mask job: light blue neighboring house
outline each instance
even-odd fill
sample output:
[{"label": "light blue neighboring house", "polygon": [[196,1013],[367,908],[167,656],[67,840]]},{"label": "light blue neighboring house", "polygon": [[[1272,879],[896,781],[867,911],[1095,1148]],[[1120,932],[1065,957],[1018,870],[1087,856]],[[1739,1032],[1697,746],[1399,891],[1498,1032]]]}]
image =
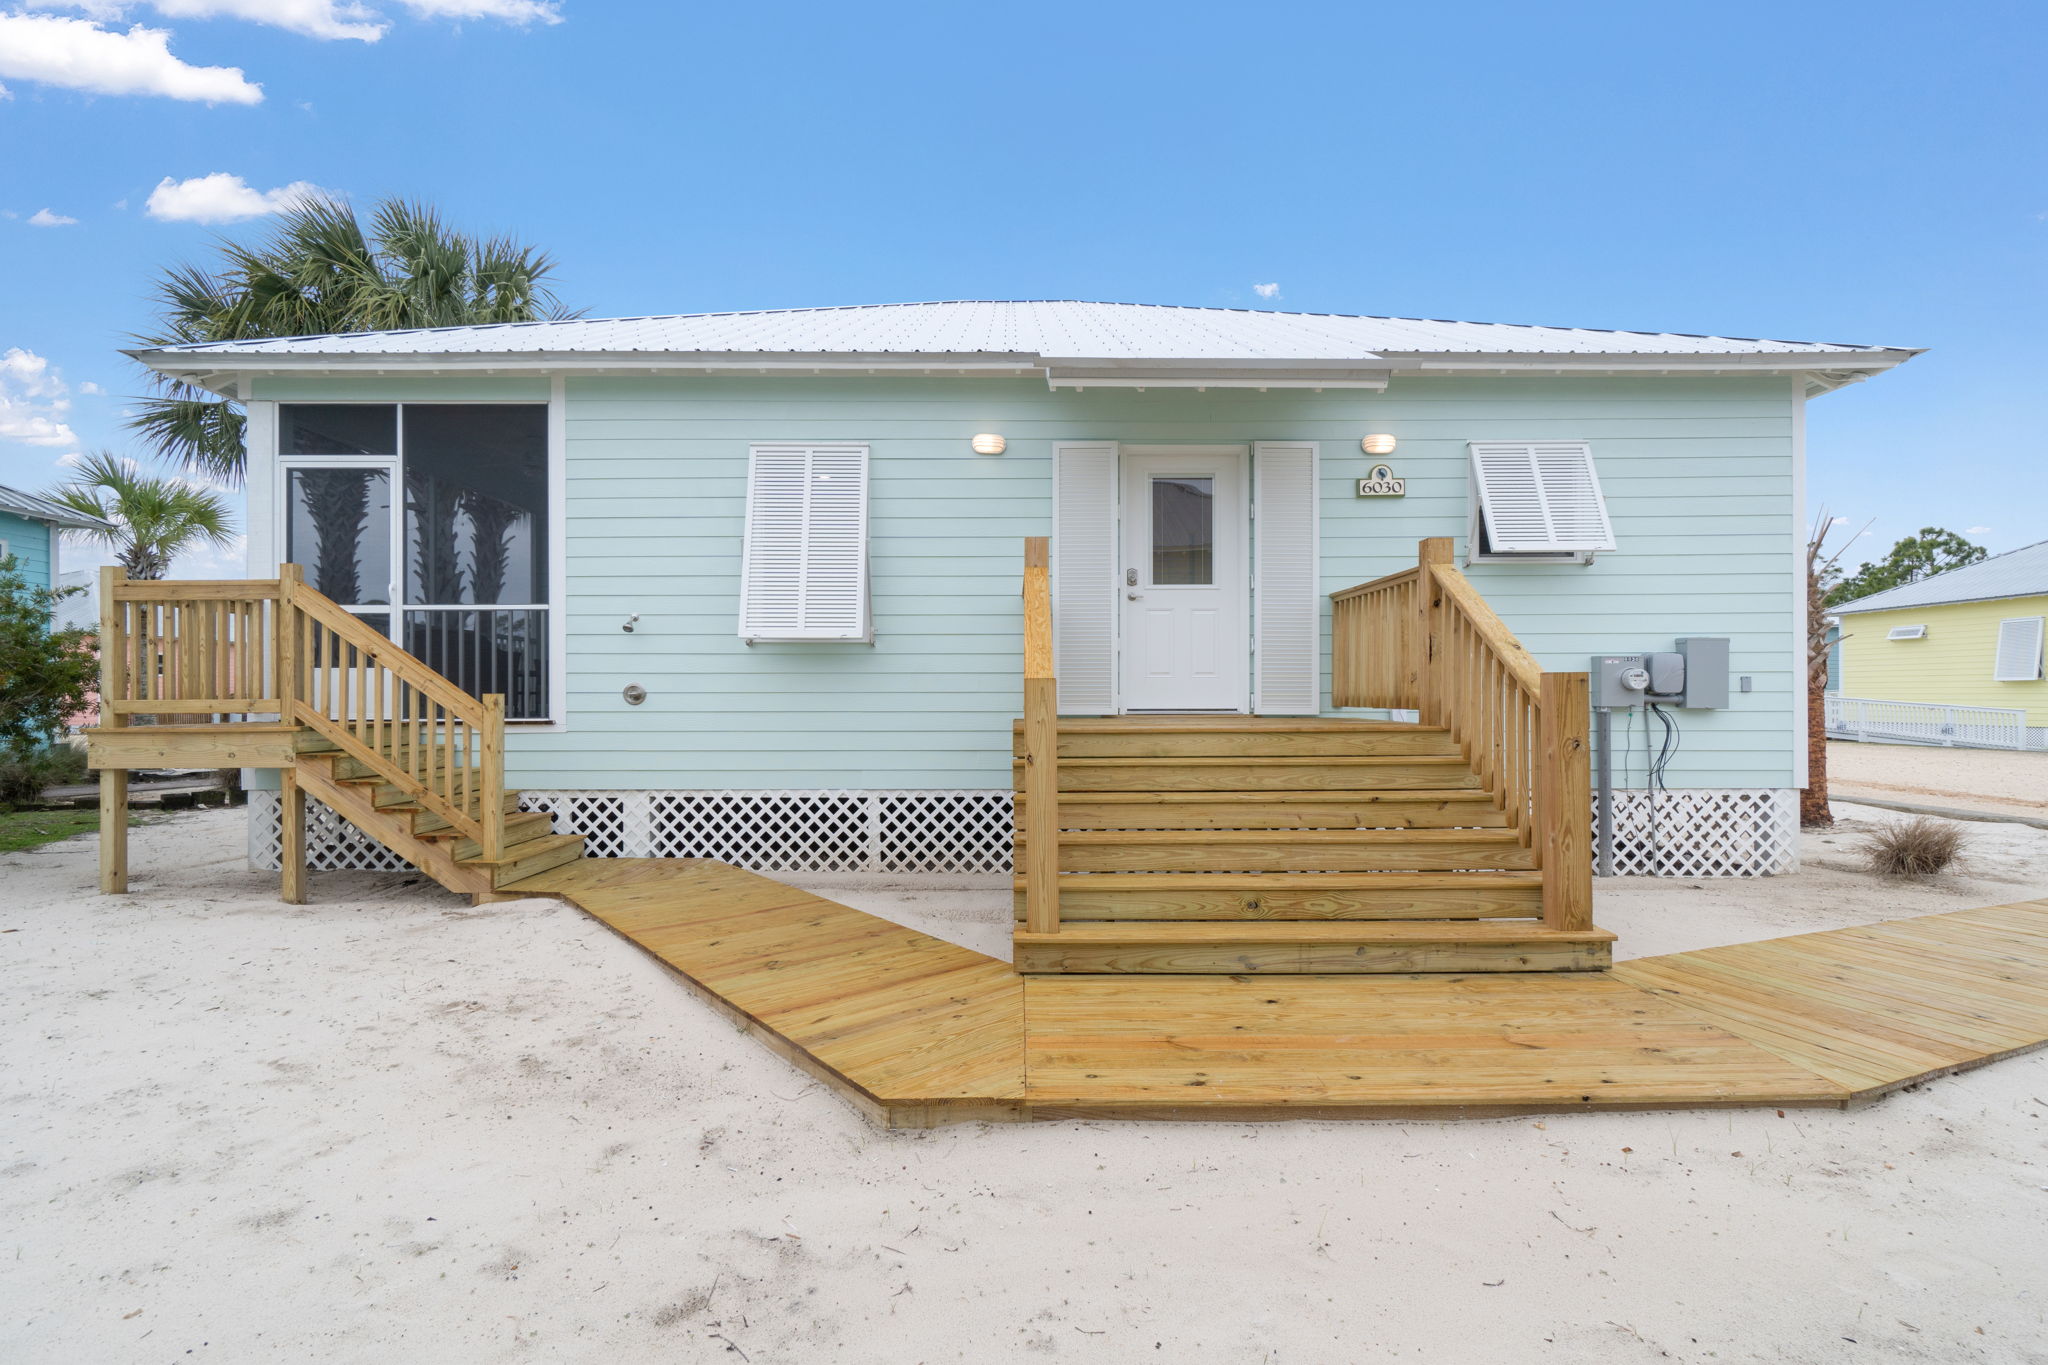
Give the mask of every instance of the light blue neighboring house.
[{"label": "light blue neighboring house", "polygon": [[251,576],[273,576],[281,559],[465,687],[509,697],[508,780],[565,813],[599,853],[705,854],[777,870],[1001,871],[1009,854],[1012,719],[1019,710],[1019,563],[1025,536],[1052,536],[1061,709],[1080,714],[1168,711],[1338,714],[1330,704],[1328,593],[1413,565],[1421,537],[1455,536],[1458,562],[1545,668],[1584,670],[1592,654],[1670,650],[1680,636],[1730,641],[1730,704],[1673,713],[1681,741],[1653,797],[1645,774],[1664,737],[1631,711],[1615,722],[1621,867],[1654,804],[1662,841],[1688,853],[1660,865],[1692,875],[1769,872],[1790,867],[1805,752],[1802,660],[1805,403],[1915,355],[1895,347],[1074,301],[967,301],[517,324],[163,348],[134,353],[148,365],[248,404]]},{"label": "light blue neighboring house", "polygon": [[0,559],[14,558],[18,571],[33,587],[56,588],[64,575],[61,564],[61,532],[66,529],[103,530],[106,526],[96,518],[83,516],[37,495],[0,485]]}]

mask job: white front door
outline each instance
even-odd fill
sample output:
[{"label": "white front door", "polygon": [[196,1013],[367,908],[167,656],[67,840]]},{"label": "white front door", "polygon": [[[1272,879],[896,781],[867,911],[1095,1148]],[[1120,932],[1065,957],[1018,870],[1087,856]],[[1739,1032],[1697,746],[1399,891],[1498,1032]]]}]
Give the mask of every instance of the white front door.
[{"label": "white front door", "polygon": [[1246,458],[1243,448],[1126,449],[1121,454],[1121,687],[1123,711],[1246,711],[1249,699],[1249,663]]}]

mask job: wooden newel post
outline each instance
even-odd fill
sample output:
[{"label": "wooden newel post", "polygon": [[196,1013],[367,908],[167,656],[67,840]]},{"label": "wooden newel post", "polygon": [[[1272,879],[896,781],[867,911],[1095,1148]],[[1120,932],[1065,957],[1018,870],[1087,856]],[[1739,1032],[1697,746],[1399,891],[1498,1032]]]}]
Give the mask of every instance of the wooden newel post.
[{"label": "wooden newel post", "polygon": [[280,702],[280,722],[296,723],[304,661],[299,658],[302,631],[296,594],[303,586],[303,571],[297,564],[280,564],[279,569],[279,590],[273,622],[271,646],[271,664],[275,689],[274,695]]},{"label": "wooden newel post", "polygon": [[481,852],[486,861],[494,862],[502,856],[504,828],[504,738],[505,698],[503,694],[487,694],[481,698],[486,714],[481,734],[480,773],[481,801],[479,817],[482,828]]},{"label": "wooden newel post", "polygon": [[1415,597],[1417,618],[1413,642],[1414,655],[1413,664],[1419,723],[1427,725],[1443,724],[1444,719],[1435,672],[1440,652],[1437,639],[1439,615],[1437,608],[1440,592],[1434,573],[1435,566],[1453,563],[1454,541],[1447,537],[1431,537],[1419,541]]},{"label": "wooden newel post", "polygon": [[1592,928],[1592,871],[1591,786],[1589,766],[1589,679],[1586,673],[1544,673],[1541,678],[1535,820],[1542,881],[1543,923],[1550,929],[1584,930]]},{"label": "wooden newel post", "polygon": [[1058,865],[1057,686],[1054,672],[1048,538],[1032,536],[1025,541],[1024,581],[1023,774],[1023,878],[1027,932],[1052,933],[1059,929]]},{"label": "wooden newel post", "polygon": [[[121,628],[126,608],[117,599],[117,592],[128,576],[122,567],[102,567],[99,582],[99,650],[98,727],[121,728],[128,724],[128,715],[113,710],[112,703],[127,700],[129,689],[127,662],[128,641]],[[99,883],[102,894],[118,894],[127,892],[127,825],[128,771],[110,768],[99,772]]]}]

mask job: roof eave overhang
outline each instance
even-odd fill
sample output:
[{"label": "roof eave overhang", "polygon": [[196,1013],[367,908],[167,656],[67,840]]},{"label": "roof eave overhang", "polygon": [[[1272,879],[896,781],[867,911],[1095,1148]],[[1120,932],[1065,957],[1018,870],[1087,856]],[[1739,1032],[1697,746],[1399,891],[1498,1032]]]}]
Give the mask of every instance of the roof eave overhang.
[{"label": "roof eave overhang", "polygon": [[188,352],[144,349],[126,352],[145,366],[226,397],[244,398],[247,377],[262,375],[354,375],[713,374],[779,376],[838,374],[1042,378],[1054,388],[1349,388],[1381,390],[1392,377],[1525,374],[1598,375],[1805,374],[1808,394],[1830,391],[1899,365],[1920,352],[1904,350],[1718,354],[1584,353],[1415,353],[1366,356],[1343,360],[1271,358],[1118,359],[1044,356],[1026,353],[729,353],[683,352],[366,353]]}]

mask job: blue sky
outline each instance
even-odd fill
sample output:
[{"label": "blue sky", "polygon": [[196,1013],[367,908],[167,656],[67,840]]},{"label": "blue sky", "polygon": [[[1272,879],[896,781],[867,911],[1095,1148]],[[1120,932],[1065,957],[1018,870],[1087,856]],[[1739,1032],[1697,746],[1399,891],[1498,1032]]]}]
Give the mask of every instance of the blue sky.
[{"label": "blue sky", "polygon": [[1057,297],[1403,315],[1913,345],[1931,354],[1811,405],[1810,499],[1873,529],[1870,548],[1930,523],[1969,532],[1996,551],[2047,537],[2048,185],[2042,151],[2048,8],[2035,4],[1384,4],[698,5],[512,0],[0,0],[0,356],[0,482],[40,489],[72,449],[130,449],[119,414],[141,380],[115,349],[149,322],[148,290],[162,267],[202,257],[214,234],[260,232],[261,217],[209,225],[160,215],[222,204],[221,180],[149,203],[162,182],[237,176],[252,211],[273,190],[302,181],[355,197],[421,196],[467,228],[513,232],[556,253],[564,298],[596,316],[968,297]]}]

